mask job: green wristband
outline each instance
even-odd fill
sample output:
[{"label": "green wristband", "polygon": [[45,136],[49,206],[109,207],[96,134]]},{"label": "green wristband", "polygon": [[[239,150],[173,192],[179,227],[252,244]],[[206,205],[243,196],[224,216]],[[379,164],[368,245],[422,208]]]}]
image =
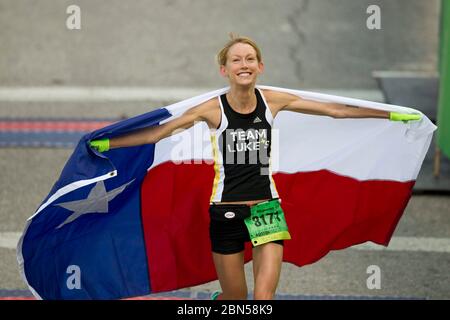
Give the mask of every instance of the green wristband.
[{"label": "green wristband", "polygon": [[109,150],[110,146],[109,143],[109,139],[105,138],[107,139],[96,140],[90,141],[89,145],[93,148],[100,152],[110,151]]},{"label": "green wristband", "polygon": [[403,121],[405,122],[415,120],[419,120],[423,117],[422,116],[421,114],[407,114],[392,112],[390,112],[390,120],[393,121]]}]

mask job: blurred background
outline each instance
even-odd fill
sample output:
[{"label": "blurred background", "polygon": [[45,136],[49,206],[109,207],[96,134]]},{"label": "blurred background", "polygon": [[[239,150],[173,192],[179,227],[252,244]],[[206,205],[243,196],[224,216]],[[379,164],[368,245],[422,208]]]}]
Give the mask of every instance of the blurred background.
[{"label": "blurred background", "polygon": [[[15,248],[27,218],[31,216],[48,193],[80,137],[85,133],[115,121],[143,113],[195,95],[226,86],[227,82],[219,75],[215,56],[232,32],[253,38],[261,47],[266,69],[258,84],[328,93],[412,107],[423,112],[439,126],[415,186],[413,195],[388,248],[366,245],[331,253],[315,264],[300,268],[284,263],[277,299],[387,298],[450,299],[450,293],[450,57],[450,6],[448,0],[245,0],[136,0],[127,2],[116,0],[0,0],[0,298],[31,296],[18,271]],[[211,291],[219,288],[218,281],[169,293],[167,297],[206,298]],[[373,264],[381,269],[381,289],[371,289],[367,287],[368,269]],[[250,262],[246,267],[250,292],[253,287]]]}]

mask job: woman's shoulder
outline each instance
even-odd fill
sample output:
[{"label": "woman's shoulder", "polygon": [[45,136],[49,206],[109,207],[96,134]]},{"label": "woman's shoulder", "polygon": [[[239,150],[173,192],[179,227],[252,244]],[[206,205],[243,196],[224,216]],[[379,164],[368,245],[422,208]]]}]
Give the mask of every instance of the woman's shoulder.
[{"label": "woman's shoulder", "polygon": [[219,104],[217,100],[217,98],[212,98],[199,104],[193,106],[186,111],[188,113],[192,113],[199,114],[204,115],[202,114],[208,113],[212,110],[219,108]]},{"label": "woman's shoulder", "polygon": [[194,107],[198,113],[201,118],[205,121],[206,121],[209,126],[210,127],[214,128],[218,126],[218,122],[220,122],[220,106],[217,97],[214,97]]},{"label": "woman's shoulder", "polygon": [[220,110],[219,102],[216,96],[196,106],[197,109],[203,113],[211,113],[209,112],[216,110],[214,109]]},{"label": "woman's shoulder", "polygon": [[298,99],[298,97],[288,93],[267,89],[263,89],[262,92],[264,96],[266,101],[270,108],[272,112],[273,117],[275,118],[279,111],[280,111],[287,105],[291,102],[297,99]]},{"label": "woman's shoulder", "polygon": [[262,92],[265,98],[268,103],[279,103],[286,102],[290,100],[299,98],[291,94],[279,91],[268,89],[261,89]]}]

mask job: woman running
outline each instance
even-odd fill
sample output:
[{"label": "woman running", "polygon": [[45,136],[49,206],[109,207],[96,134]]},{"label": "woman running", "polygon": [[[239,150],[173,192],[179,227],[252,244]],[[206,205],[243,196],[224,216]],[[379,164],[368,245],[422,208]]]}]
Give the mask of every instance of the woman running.
[{"label": "woman running", "polygon": [[254,285],[254,299],[273,299],[279,281],[283,258],[283,241],[291,238],[286,224],[270,166],[272,138],[271,131],[274,119],[280,111],[284,110],[334,118],[376,118],[400,121],[418,120],[422,116],[415,114],[404,114],[332,103],[325,103],[306,100],[290,94],[255,88],[258,77],[264,70],[261,52],[256,43],[249,38],[232,36],[218,54],[218,60],[221,75],[227,79],[230,87],[227,93],[207,101],[190,109],[179,117],[159,126],[143,129],[120,137],[91,141],[90,145],[101,152],[116,148],[155,143],[175,133],[180,129],[188,129],[200,120],[206,122],[210,130],[215,162],[215,175],[210,203],[210,236],[213,259],[222,291],[217,293],[213,298],[227,300],[247,298],[248,293],[244,270],[244,243],[251,240],[252,246]]}]

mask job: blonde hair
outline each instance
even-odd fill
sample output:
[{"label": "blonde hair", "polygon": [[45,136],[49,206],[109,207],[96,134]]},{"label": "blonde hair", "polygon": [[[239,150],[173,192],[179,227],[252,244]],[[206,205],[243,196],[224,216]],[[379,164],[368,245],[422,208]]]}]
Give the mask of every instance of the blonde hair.
[{"label": "blonde hair", "polygon": [[256,52],[258,62],[262,62],[262,58],[261,51],[255,41],[247,37],[238,35],[233,33],[229,34],[230,39],[225,45],[219,52],[217,55],[217,61],[219,65],[225,65],[227,61],[227,55],[229,50],[234,44],[239,43],[244,43],[249,45],[253,47]]}]

